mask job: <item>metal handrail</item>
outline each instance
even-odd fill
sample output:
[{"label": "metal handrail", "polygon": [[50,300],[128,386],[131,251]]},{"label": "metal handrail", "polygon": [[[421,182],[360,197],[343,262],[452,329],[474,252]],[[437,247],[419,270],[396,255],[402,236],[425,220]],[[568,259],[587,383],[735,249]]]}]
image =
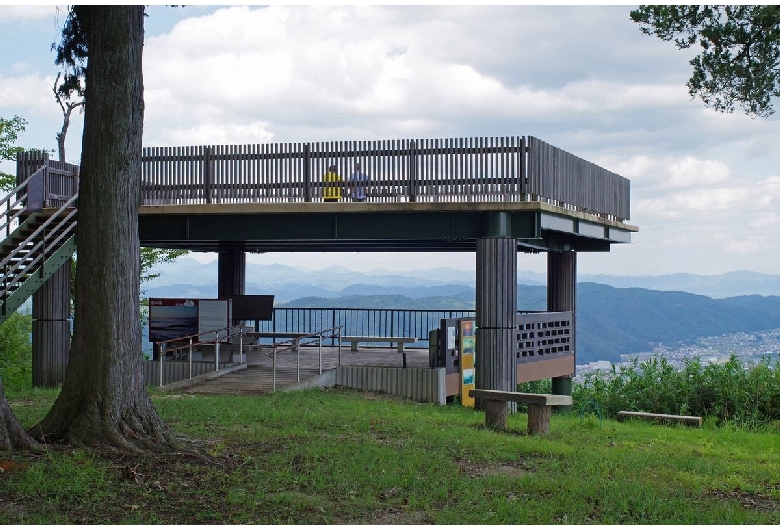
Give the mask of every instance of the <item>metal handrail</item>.
[{"label": "metal handrail", "polygon": [[[307,334],[297,338],[276,342],[271,345],[244,345],[244,336],[252,333],[250,329],[242,325],[234,325],[189,335],[164,341],[157,341],[153,344],[158,345],[159,359],[159,386],[164,387],[164,365],[167,354],[171,354],[175,357],[181,352],[186,351],[189,365],[189,371],[187,379],[192,379],[193,351],[195,347],[205,345],[215,345],[215,371],[219,371],[219,346],[222,340],[238,336],[239,342],[240,363],[244,362],[245,352],[249,349],[271,347],[271,353],[267,355],[273,359],[273,390],[276,391],[276,354],[295,348],[297,359],[297,381],[300,382],[300,352],[299,347],[303,340],[316,338],[319,350],[319,374],[322,375],[322,338],[330,336],[337,337],[339,342],[339,366],[341,362],[341,333],[342,325]],[[193,340],[199,337],[212,334],[216,335],[213,339],[198,341]]]},{"label": "metal handrail", "polygon": [[[292,345],[283,348],[281,351],[288,351],[294,347],[296,354],[296,381],[300,383],[300,347],[302,339],[317,337],[318,349],[318,373],[322,376],[322,338],[327,334],[331,337],[338,337],[338,366],[341,366],[341,334],[342,326],[337,326],[332,328],[326,329],[294,339],[290,339],[271,345],[271,354],[269,356],[273,359],[272,368],[272,390],[276,391],[276,362],[277,344],[284,344],[292,341]],[[332,332],[337,331],[335,335]]]},{"label": "metal handrail", "polygon": [[[160,367],[159,372],[159,386],[164,387],[164,365],[166,354],[173,353],[174,357],[178,351],[188,350],[188,354],[189,370],[188,379],[192,379],[192,356],[194,347],[204,345],[214,345],[215,349],[215,371],[219,371],[219,349],[221,341],[232,337],[239,336],[239,347],[241,362],[244,362],[243,335],[248,332],[246,327],[241,325],[234,325],[202,332],[164,341],[157,341],[153,343],[158,345]],[[216,336],[212,339],[194,342],[194,338],[212,334]],[[166,345],[172,343],[177,344],[184,342],[188,344],[168,348]],[[220,336],[223,331],[225,332],[225,336]],[[238,332],[232,331],[237,328]]]},{"label": "metal handrail", "polygon": [[[44,262],[48,254],[52,249],[56,250],[62,242],[72,235],[72,230],[75,226],[76,209],[72,207],[78,198],[77,194],[72,197],[52,215],[47,218],[45,222],[19,244],[0,261],[0,267],[3,271],[4,279],[0,293],[4,297],[16,285],[21,281],[26,272],[36,267]],[[46,236],[47,231],[58,234],[53,240],[47,241]],[[9,267],[9,263],[15,259],[16,263]],[[69,229],[65,232],[59,232],[64,227]],[[60,214],[70,209],[66,216]],[[22,258],[33,256],[28,261]],[[29,243],[33,243],[32,247],[28,247]]]},{"label": "metal handrail", "polygon": [[[0,224],[0,230],[5,229],[5,237],[9,236],[11,231],[10,228],[12,222],[20,217],[25,210],[24,208],[15,208],[27,198],[27,186],[31,180],[38,177],[40,173],[46,171],[46,167],[42,166],[34,173],[18,185],[3,198],[0,203],[5,203],[4,219]],[[12,197],[16,197],[16,200],[12,203]]]}]

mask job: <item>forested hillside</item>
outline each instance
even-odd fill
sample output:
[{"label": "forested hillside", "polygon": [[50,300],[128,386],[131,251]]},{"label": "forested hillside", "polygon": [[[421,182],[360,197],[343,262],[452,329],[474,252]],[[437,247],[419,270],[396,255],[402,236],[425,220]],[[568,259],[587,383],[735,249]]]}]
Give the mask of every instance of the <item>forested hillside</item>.
[{"label": "forested hillside", "polygon": [[[780,297],[755,295],[718,299],[682,292],[652,290],[636,288],[617,288],[595,283],[579,283],[577,294],[577,354],[579,364],[597,360],[618,361],[620,355],[648,351],[653,343],[673,344],[690,342],[700,337],[729,333],[758,331],[780,327]],[[464,291],[453,295],[415,298],[397,295],[358,295],[333,298],[310,297],[297,299],[277,307],[326,307],[440,309],[474,309],[474,291]],[[518,308],[528,310],[544,310],[546,306],[546,287],[521,285],[518,289]]]}]

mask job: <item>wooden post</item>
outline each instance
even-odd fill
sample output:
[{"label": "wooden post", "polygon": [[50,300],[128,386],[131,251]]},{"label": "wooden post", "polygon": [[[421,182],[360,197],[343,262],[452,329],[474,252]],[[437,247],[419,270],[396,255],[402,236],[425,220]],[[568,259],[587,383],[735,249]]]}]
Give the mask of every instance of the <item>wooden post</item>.
[{"label": "wooden post", "polygon": [[304,202],[312,202],[312,191],[311,168],[311,161],[310,144],[303,144],[303,169],[304,191]]},{"label": "wooden post", "polygon": [[548,434],[550,425],[551,411],[552,407],[550,406],[533,404],[528,404],[528,432],[530,435],[539,434]]},{"label": "wooden post", "polygon": [[487,428],[498,430],[505,430],[507,423],[507,410],[508,412],[507,402],[494,400],[483,400],[482,403],[485,413],[485,424]]},{"label": "wooden post", "polygon": [[[70,352],[70,290],[71,260],[68,260],[32,295],[32,382],[34,387],[54,387],[63,383]],[[35,152],[20,153],[17,159],[17,184],[21,183],[42,166],[49,167],[49,157],[46,152]],[[41,207],[47,202],[48,175],[44,175],[42,184],[43,192]]]},{"label": "wooden post", "polygon": [[650,413],[642,412],[622,411],[618,411],[615,418],[620,422],[632,419],[642,419],[653,423],[666,424],[674,423],[681,424],[693,427],[701,427],[702,423],[702,418],[697,416],[686,416]]},{"label": "wooden post", "polygon": [[203,158],[203,181],[205,202],[209,205],[212,201],[211,194],[211,181],[212,177],[211,164],[211,149],[208,147],[204,147]]},{"label": "wooden post", "polygon": [[416,183],[418,176],[418,167],[416,143],[413,139],[409,144],[409,177],[408,194],[410,202],[416,202],[416,193],[417,187]]},{"label": "wooden post", "polygon": [[[475,385],[476,389],[516,391],[517,381],[515,351],[517,292],[517,245],[515,239],[500,236],[507,233],[509,224],[508,214],[501,212],[492,219],[490,233],[498,237],[486,237],[477,239],[476,260],[476,356]],[[516,404],[501,403],[503,407],[509,407],[513,413],[516,409]],[[484,408],[478,397],[475,404],[477,409]]]}]

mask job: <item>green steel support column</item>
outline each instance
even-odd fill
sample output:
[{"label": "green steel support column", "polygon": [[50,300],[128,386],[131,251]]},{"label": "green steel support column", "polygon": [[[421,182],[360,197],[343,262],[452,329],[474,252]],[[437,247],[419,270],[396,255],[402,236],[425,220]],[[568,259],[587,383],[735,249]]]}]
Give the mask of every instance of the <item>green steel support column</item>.
[{"label": "green steel support column", "polygon": [[[517,292],[517,244],[516,239],[508,237],[509,215],[503,212],[489,218],[489,236],[477,239],[476,260],[476,388],[509,391],[516,391],[517,378],[515,352]],[[512,403],[507,405],[512,412],[516,411],[516,405]],[[482,407],[478,400],[477,409]]]},{"label": "green steel support column", "polygon": [[245,252],[236,250],[218,251],[218,297],[221,298],[233,295],[245,295],[246,260],[246,256]]},{"label": "green steel support column", "polygon": [[[245,295],[246,262],[246,252],[235,250],[218,251],[218,298],[225,298],[235,295]],[[243,324],[243,321],[233,321],[231,325]]]},{"label": "green steel support column", "polygon": [[[547,254],[547,310],[551,312],[562,311],[571,311],[573,321],[571,342],[575,352],[575,363],[576,361],[576,252],[572,251],[555,252],[550,250]],[[552,378],[552,393],[560,395],[572,395],[572,378],[574,374],[566,376]],[[563,411],[570,411],[572,406],[558,406],[557,409]]]}]

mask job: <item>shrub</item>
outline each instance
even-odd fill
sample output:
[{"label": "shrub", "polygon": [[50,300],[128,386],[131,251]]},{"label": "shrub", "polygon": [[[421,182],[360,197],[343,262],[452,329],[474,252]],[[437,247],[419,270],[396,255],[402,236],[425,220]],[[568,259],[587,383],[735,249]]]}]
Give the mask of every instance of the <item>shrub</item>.
[{"label": "shrub", "polygon": [[7,321],[0,326],[0,373],[6,390],[32,389],[32,347],[30,337],[32,326],[32,315],[16,312]]},{"label": "shrub", "polygon": [[573,390],[573,398],[577,404],[593,401],[599,405],[606,416],[614,417],[619,410],[639,411],[664,414],[691,415],[716,418],[718,424],[731,424],[748,428],[760,428],[780,419],[780,365],[771,363],[767,357],[756,363],[743,365],[737,356],[732,355],[726,363],[702,365],[700,358],[685,361],[682,369],[676,369],[664,357],[654,357],[640,363],[635,357],[629,365],[611,369],[609,373],[598,372],[588,375],[583,383],[576,384]]}]

